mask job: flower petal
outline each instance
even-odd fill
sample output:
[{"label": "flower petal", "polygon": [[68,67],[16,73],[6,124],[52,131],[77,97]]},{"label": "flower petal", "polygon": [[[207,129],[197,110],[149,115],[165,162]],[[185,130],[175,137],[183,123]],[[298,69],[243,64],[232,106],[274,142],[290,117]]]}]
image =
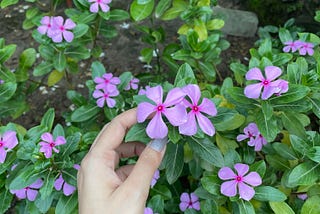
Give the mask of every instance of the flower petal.
[{"label": "flower petal", "polygon": [[64,31],[63,34],[64,39],[68,42],[72,42],[72,41],[74,38],[74,34],[72,32],[68,31]]},{"label": "flower petal", "polygon": [[212,101],[207,98],[203,98],[202,103],[198,106],[201,112],[203,112],[211,116],[215,116],[217,114],[217,110],[215,105]]},{"label": "flower petal", "polygon": [[227,167],[223,167],[219,170],[218,175],[218,177],[223,180],[233,179],[237,176],[233,171],[231,168]]},{"label": "flower petal", "polygon": [[163,110],[163,114],[166,116],[170,123],[174,126],[178,126],[183,124],[187,122],[187,115],[186,108],[182,105],[177,105],[175,106],[170,108],[166,108],[164,112]]},{"label": "flower petal", "polygon": [[94,3],[92,4],[91,4],[90,8],[90,12],[94,13],[98,13],[99,9],[99,4],[98,3]]},{"label": "flower petal", "polygon": [[189,203],[190,201],[190,197],[188,193],[185,192],[181,194],[180,199],[181,202],[185,202]]},{"label": "flower petal", "polygon": [[5,162],[7,152],[6,151],[2,146],[0,149],[0,163],[4,163],[4,160]]},{"label": "flower petal", "polygon": [[255,190],[251,187],[242,182],[239,182],[238,185],[240,198],[241,198],[248,201],[254,196],[255,192]]},{"label": "flower petal", "polygon": [[137,108],[137,121],[140,123],[144,122],[150,114],[154,112],[155,110],[155,106],[147,102],[143,102],[139,104]]},{"label": "flower petal", "polygon": [[254,83],[256,84],[247,85],[244,90],[244,93],[246,97],[255,99],[259,98],[261,91],[261,90],[263,86],[261,83]]},{"label": "flower petal", "polygon": [[26,197],[26,191],[24,187],[23,189],[17,190],[12,190],[12,192],[14,192],[19,199],[25,199]]},{"label": "flower petal", "polygon": [[237,192],[237,182],[234,180],[230,180],[232,181],[227,181],[221,184],[221,186],[220,190],[222,194],[226,196],[231,197],[235,196]]},{"label": "flower petal", "polygon": [[106,99],[107,105],[109,108],[113,108],[116,104],[116,100],[111,98],[108,98]]},{"label": "flower petal", "polygon": [[215,133],[215,129],[212,123],[208,118],[204,116],[200,113],[199,113],[197,114],[196,115],[196,116],[199,126],[204,133],[210,136],[213,136]]},{"label": "flower petal", "polygon": [[3,136],[4,146],[9,149],[13,149],[18,143],[18,138],[17,140],[16,132],[14,131],[8,131],[6,132],[5,132]]},{"label": "flower petal", "polygon": [[55,141],[55,145],[61,145],[66,143],[66,139],[62,136],[58,136]]},{"label": "flower petal", "polygon": [[154,86],[156,87],[152,87],[146,90],[146,96],[150,99],[156,103],[154,104],[158,104],[162,103],[163,95],[163,90],[161,86]]},{"label": "flower petal", "polygon": [[63,187],[63,191],[64,195],[68,196],[72,194],[77,189],[75,187],[65,182]]},{"label": "flower petal", "polygon": [[265,68],[265,72],[267,80],[269,80],[270,81],[275,79],[281,75],[282,71],[279,67],[273,66],[266,66]]},{"label": "flower petal", "polygon": [[168,129],[162,118],[162,117],[161,113],[157,113],[152,119],[149,123],[146,129],[146,131],[149,137],[153,139],[159,139],[166,137],[168,133]]},{"label": "flower petal", "polygon": [[52,134],[48,132],[45,133],[41,135],[41,139],[49,143],[50,143],[54,141],[53,138]]},{"label": "flower petal", "polygon": [[38,193],[38,191],[37,190],[29,189],[25,192],[27,193],[27,197],[29,201],[34,201],[35,200]]},{"label": "flower petal", "polygon": [[262,100],[266,100],[271,97],[274,93],[276,93],[278,89],[275,87],[269,86],[265,86],[262,93],[261,98]]},{"label": "flower petal", "polygon": [[180,210],[184,212],[188,207],[189,205],[189,203],[185,202],[181,202],[179,205]]},{"label": "flower petal", "polygon": [[263,81],[264,79],[264,78],[262,74],[260,69],[256,67],[255,67],[251,69],[246,73],[246,79],[249,80],[258,80]]},{"label": "flower petal", "polygon": [[234,165],[234,167],[236,170],[238,174],[238,176],[239,176],[243,177],[249,170],[249,166],[246,164],[238,163]]},{"label": "flower petal", "polygon": [[72,29],[76,27],[76,24],[69,18],[67,19],[66,20],[64,25],[65,29]]},{"label": "flower petal", "polygon": [[177,104],[179,104],[184,98],[186,94],[181,90],[183,89],[178,88],[174,88],[172,89],[168,92],[168,93],[166,98],[163,104],[167,107]]},{"label": "flower petal", "polygon": [[42,179],[38,178],[40,179],[37,179],[34,183],[29,186],[29,187],[33,188],[38,189],[41,187],[42,187],[43,183]]},{"label": "flower petal", "polygon": [[198,196],[194,193],[191,193],[190,196],[192,204],[193,203],[199,201],[199,200]]},{"label": "flower petal", "polygon": [[198,211],[200,210],[200,202],[198,201],[192,204],[192,208]]},{"label": "flower petal", "polygon": [[101,108],[103,107],[105,102],[105,98],[103,97],[101,98],[99,98],[96,103],[97,103],[97,106]]},{"label": "flower petal", "polygon": [[186,123],[180,125],[179,128],[179,133],[185,135],[191,136],[197,133],[197,125],[195,117],[195,114],[191,112],[188,115],[188,119]]},{"label": "flower petal", "polygon": [[197,105],[199,100],[201,96],[201,94],[199,86],[195,84],[190,84],[186,86],[182,89],[191,100],[194,105]]},{"label": "flower petal", "polygon": [[237,141],[239,142],[244,140],[248,138],[248,136],[243,134],[239,134],[236,138]]},{"label": "flower petal", "polygon": [[60,191],[62,188],[64,181],[64,180],[61,174],[60,175],[55,181],[54,184],[55,189],[58,191]]},{"label": "flower petal", "polygon": [[262,180],[260,176],[257,172],[250,172],[249,174],[243,177],[243,180],[244,182],[253,186],[257,186],[262,184]]}]

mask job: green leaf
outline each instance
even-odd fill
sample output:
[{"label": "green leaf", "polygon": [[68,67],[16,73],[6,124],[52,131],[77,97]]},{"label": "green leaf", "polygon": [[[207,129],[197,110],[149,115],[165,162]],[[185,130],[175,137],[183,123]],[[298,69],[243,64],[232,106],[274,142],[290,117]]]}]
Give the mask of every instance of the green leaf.
[{"label": "green leaf", "polygon": [[255,214],[255,211],[253,205],[248,201],[242,200],[238,200],[234,203],[233,204],[233,208],[235,213],[244,214]]},{"label": "green leaf", "polygon": [[74,111],[71,116],[71,120],[74,122],[83,122],[90,119],[94,117],[100,112],[100,108],[98,106],[90,104],[82,106]]},{"label": "green leaf", "polygon": [[290,135],[290,141],[293,148],[296,152],[302,154],[304,156],[311,147],[304,139],[299,138],[299,137],[294,135]]},{"label": "green leaf", "polygon": [[131,127],[130,129],[127,133],[125,137],[125,142],[130,142],[137,141],[145,143],[148,143],[150,140],[146,133],[146,128],[144,124],[138,123]]},{"label": "green leaf", "polygon": [[222,28],[222,26],[223,28],[225,24],[224,20],[220,19],[213,19],[209,21],[206,24],[207,29],[210,30],[218,30]]},{"label": "green leaf", "polygon": [[138,3],[138,0],[135,0],[131,3],[130,8],[130,12],[131,16],[134,20],[135,21],[140,21],[146,18],[152,13],[154,5],[154,0],[149,0],[149,2],[143,5]]},{"label": "green leaf", "polygon": [[12,72],[8,69],[4,67],[1,67],[0,65],[0,79],[1,79],[5,82],[15,82],[16,80],[14,73]]},{"label": "green leaf", "polygon": [[45,61],[41,62],[38,66],[36,66],[33,72],[33,75],[36,76],[42,76],[46,74],[51,72],[53,68],[53,64],[49,62]]},{"label": "green leaf", "polygon": [[54,56],[53,63],[54,68],[61,72],[66,68],[66,56],[64,52],[65,51],[60,51],[59,53]]},{"label": "green leaf", "polygon": [[69,90],[68,92],[67,90],[67,98],[74,104],[78,107],[82,106],[83,105],[87,104],[87,100],[86,99],[82,94],[78,92],[73,90]]},{"label": "green leaf", "polygon": [[41,126],[46,127],[49,132],[52,128],[55,116],[55,112],[54,108],[49,108],[51,109],[48,109],[46,113],[43,116],[41,122]]},{"label": "green leaf", "polygon": [[289,187],[294,187],[300,185],[313,185],[318,180],[319,168],[319,164],[317,164],[310,162],[306,162],[302,163],[293,168],[291,172],[289,172],[288,177],[288,183]]},{"label": "green leaf", "polygon": [[262,178],[264,177],[266,170],[266,164],[264,160],[259,160],[261,161],[256,162],[251,165],[250,166],[250,171],[253,171],[258,173],[261,177]]},{"label": "green leaf", "polygon": [[89,29],[89,26],[86,24],[79,23],[79,25],[78,23],[74,29],[73,28],[74,38],[79,38],[87,33]]},{"label": "green leaf", "polygon": [[263,113],[264,112],[260,111],[256,114],[256,122],[259,130],[262,135],[267,141],[268,142],[272,142],[280,131],[278,126],[277,125],[277,121],[275,117],[273,115],[272,117],[268,119]]},{"label": "green leaf", "polygon": [[268,103],[270,102],[264,101],[261,102],[262,111],[264,116],[267,120],[271,118],[273,115],[273,109],[271,105]]},{"label": "green leaf", "polygon": [[287,203],[283,202],[269,202],[269,204],[271,208],[274,212],[276,214],[295,214],[295,213],[292,209]]},{"label": "green leaf", "polygon": [[178,71],[176,77],[175,76],[174,86],[178,87],[180,86],[185,86],[183,85],[179,85],[183,82],[184,84],[188,84],[189,83],[188,79],[195,79],[195,76],[193,71],[190,65],[186,63],[185,63],[180,66]]},{"label": "green leaf", "polygon": [[211,121],[213,121],[213,123],[217,131],[222,131],[233,130],[240,127],[245,121],[245,117],[234,110],[226,108],[218,108],[218,113],[215,117],[211,118]]},{"label": "green leaf", "polygon": [[157,19],[161,17],[168,8],[170,7],[172,0],[160,0],[157,5],[155,11],[155,16]]},{"label": "green leaf", "polygon": [[1,189],[0,194],[0,213],[6,213],[6,212],[10,207],[13,197],[13,194],[10,193],[9,190],[5,189]]},{"label": "green leaf", "polygon": [[19,0],[2,0],[0,4],[1,9],[5,8],[11,5],[13,5],[19,2]]},{"label": "green leaf", "polygon": [[224,155],[225,154],[229,151],[232,150],[234,150],[239,147],[238,143],[233,139],[230,139],[222,136],[218,133],[216,133],[216,142],[218,147]]},{"label": "green leaf", "polygon": [[127,11],[119,9],[114,9],[110,11],[110,20],[113,21],[121,21],[129,19],[130,17],[129,13]]},{"label": "green leaf", "polygon": [[225,96],[227,100],[228,100],[232,103],[237,105],[238,106],[245,106],[249,108],[253,108],[256,106],[252,105],[257,102],[253,99],[250,99],[245,96],[244,93],[243,88],[235,87],[231,88],[228,88],[226,91]]},{"label": "green leaf", "polygon": [[298,158],[294,151],[286,144],[282,143],[280,143],[276,142],[272,144],[272,147],[276,150],[277,154],[286,159],[291,160],[297,160]]},{"label": "green leaf", "polygon": [[143,48],[140,52],[141,58],[142,56],[141,61],[148,63],[146,64],[150,64],[151,61],[153,56],[153,49],[151,48]]},{"label": "green leaf", "polygon": [[[52,194],[47,197],[43,199],[40,197],[37,198],[35,202],[35,204],[38,210],[42,213],[48,213],[49,208],[50,208],[54,198],[55,194]],[[40,190],[41,192],[41,189]]]},{"label": "green leaf", "polygon": [[312,147],[307,153],[307,156],[312,160],[318,163],[320,163],[320,146],[316,146]]},{"label": "green leaf", "polygon": [[60,196],[59,200],[56,206],[55,213],[58,214],[62,213],[66,214],[70,214],[74,212],[72,211],[77,207],[78,201],[77,194],[73,194],[70,196],[63,196],[65,195]]},{"label": "green leaf", "polygon": [[167,21],[165,20],[170,20],[174,19],[179,16],[182,12],[186,10],[189,5],[188,3],[182,0],[173,0],[172,4],[173,4],[172,8],[168,9],[161,17],[161,19]]},{"label": "green leaf", "polygon": [[56,177],[51,173],[53,172],[49,170],[48,173],[43,181],[44,182],[42,187],[41,187],[39,191],[41,194],[41,198],[42,200],[50,196],[52,192],[54,184]]},{"label": "green leaf", "polygon": [[289,41],[293,41],[292,37],[289,31],[290,30],[288,30],[284,28],[280,28],[279,31],[279,37],[282,43],[284,44],[284,43]]},{"label": "green leaf", "polygon": [[220,195],[220,185],[219,183],[221,182],[217,175],[207,175],[201,178],[201,183],[204,189],[210,193],[214,195]]},{"label": "green leaf", "polygon": [[41,44],[38,49],[41,56],[43,58],[47,60],[52,61],[53,57],[54,57],[55,49],[52,47],[48,45]]},{"label": "green leaf", "polygon": [[267,57],[272,56],[272,43],[270,39],[265,39],[262,43],[258,49],[258,51],[260,55],[261,56],[265,56]]},{"label": "green leaf", "polygon": [[259,187],[255,187],[255,192],[254,199],[261,201],[265,201],[280,202],[285,201],[287,197],[284,193],[277,189],[273,187],[269,186],[257,186]]},{"label": "green leaf", "polygon": [[160,196],[162,195],[156,195],[152,197],[148,202],[148,206],[152,207],[154,212],[159,213],[163,213],[164,207],[164,199]]},{"label": "green leaf", "polygon": [[281,66],[289,62],[293,57],[293,55],[289,53],[281,53],[277,54],[274,54],[273,57],[272,62],[274,66]]},{"label": "green leaf", "polygon": [[4,83],[0,85],[0,103],[3,103],[11,98],[14,94],[17,88],[17,84],[12,82],[6,82],[8,83]]},{"label": "green leaf", "polygon": [[224,165],[224,159],[219,149],[215,146],[213,142],[206,138],[202,139],[199,139],[192,137],[193,141],[189,141],[188,144],[193,151],[195,153],[202,159],[206,161],[215,166],[219,167],[223,167]]},{"label": "green leaf", "polygon": [[179,177],[183,169],[184,163],[184,159],[183,146],[179,145],[181,144],[176,144],[170,143],[167,146],[166,151],[163,162],[165,166],[166,172],[166,177],[169,184],[173,184]]},{"label": "green leaf", "polygon": [[307,136],[303,125],[299,119],[297,118],[297,114],[293,112],[282,112],[281,117],[282,123],[284,127],[288,130],[290,134],[295,135],[301,138],[306,138]]},{"label": "green leaf", "polygon": [[66,144],[62,146],[60,146],[60,152],[64,158],[70,155],[75,151],[77,150],[79,143],[81,139],[81,134],[78,132],[77,132],[71,136],[68,136],[66,140]]},{"label": "green leaf", "polygon": [[320,205],[319,200],[320,202],[320,196],[316,195],[313,196],[307,199],[303,205],[301,210],[301,214],[319,214],[320,212]]},{"label": "green leaf", "polygon": [[92,76],[93,79],[97,77],[102,77],[102,75],[106,73],[105,67],[104,66],[101,62],[95,61],[91,64]]},{"label": "green leaf", "polygon": [[163,185],[157,185],[150,189],[151,192],[150,195],[152,195],[152,193],[158,194],[162,196],[165,200],[170,200],[172,198],[172,194],[170,190],[167,186]]},{"label": "green leaf", "polygon": [[[0,64],[1,64],[8,60],[14,53],[16,49],[17,45],[15,44],[12,44],[8,45],[0,49]],[[1,3],[4,2],[3,0]]]},{"label": "green leaf", "polygon": [[64,76],[65,73],[64,72],[60,72],[60,71],[55,70],[53,71],[52,71],[48,77],[47,83],[49,87],[53,86],[59,82]]},{"label": "green leaf", "polygon": [[66,50],[64,52],[65,55],[71,58],[78,60],[87,59],[91,56],[89,50],[89,49],[84,46],[78,46],[76,47],[72,47],[66,48]]},{"label": "green leaf", "polygon": [[36,181],[38,179],[35,177],[33,177],[36,172],[36,170],[32,164],[21,169],[14,179],[12,180],[9,186],[9,189],[16,190],[22,189]]},{"label": "green leaf", "polygon": [[211,81],[212,82],[216,80],[216,71],[212,63],[210,62],[205,62],[199,61],[198,64],[199,62],[198,66],[199,64],[199,68],[203,73],[203,74],[205,77],[207,81]]},{"label": "green leaf", "polygon": [[307,96],[310,91],[310,88],[306,86],[303,85],[289,84],[289,88],[288,92],[285,93],[280,96],[276,96],[269,99],[269,100],[272,105],[290,103],[299,100]]},{"label": "green leaf", "polygon": [[120,91],[125,89],[125,88],[129,83],[130,81],[133,77],[132,73],[127,71],[128,72],[123,72],[119,77],[121,82],[120,83],[118,86],[118,88]]}]

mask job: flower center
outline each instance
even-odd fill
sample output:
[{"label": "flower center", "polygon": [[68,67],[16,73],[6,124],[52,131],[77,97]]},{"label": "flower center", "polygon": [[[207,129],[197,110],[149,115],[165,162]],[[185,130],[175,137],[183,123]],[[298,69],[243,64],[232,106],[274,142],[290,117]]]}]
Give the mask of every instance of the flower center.
[{"label": "flower center", "polygon": [[268,85],[270,83],[269,80],[265,80],[261,83],[265,86]]},{"label": "flower center", "polygon": [[248,133],[249,138],[253,137],[253,134],[249,132]]},{"label": "flower center", "polygon": [[192,201],[189,201],[189,202],[188,206],[191,207],[192,207],[192,203],[193,205]]},{"label": "flower center", "polygon": [[110,96],[108,94],[104,94],[104,98],[108,98]]},{"label": "flower center", "polygon": [[59,30],[60,29],[62,31],[66,30],[65,29],[64,26],[60,26]]},{"label": "flower center", "polygon": [[104,83],[105,81],[105,84],[108,84],[110,81],[107,79],[105,79]]},{"label": "flower center", "polygon": [[56,143],[52,142],[49,144],[51,148],[55,146],[55,144]]},{"label": "flower center", "polygon": [[157,111],[160,112],[162,112],[164,110],[164,106],[162,105],[158,105],[157,107]]},{"label": "flower center", "polygon": [[4,144],[1,140],[0,143],[0,149]]},{"label": "flower center", "polygon": [[46,26],[49,28],[51,28],[51,24],[50,23]]},{"label": "flower center", "polygon": [[199,107],[195,105],[195,106],[192,107],[192,111],[194,112],[198,112],[199,111]]},{"label": "flower center", "polygon": [[242,181],[242,177],[240,176],[236,176],[235,180],[238,182],[241,182]]},{"label": "flower center", "polygon": [[23,188],[26,190],[29,190],[31,188],[27,186],[28,187]]}]

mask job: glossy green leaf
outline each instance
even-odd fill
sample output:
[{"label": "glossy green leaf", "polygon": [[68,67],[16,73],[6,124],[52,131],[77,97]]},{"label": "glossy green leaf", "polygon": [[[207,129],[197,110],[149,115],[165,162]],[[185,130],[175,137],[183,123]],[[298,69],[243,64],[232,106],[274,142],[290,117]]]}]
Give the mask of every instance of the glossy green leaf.
[{"label": "glossy green leaf", "polygon": [[136,124],[130,128],[125,137],[125,142],[129,142],[140,141],[138,142],[148,143],[151,139],[147,136],[146,131],[146,126],[143,124],[140,123]]},{"label": "glossy green leaf", "polygon": [[13,197],[13,194],[10,193],[9,190],[3,188],[2,190],[1,188],[0,195],[0,213],[6,213],[6,212],[10,207]]},{"label": "glossy green leaf", "polygon": [[272,142],[280,131],[278,126],[276,118],[273,116],[269,118],[268,118],[264,115],[262,111],[259,111],[256,115],[256,121],[255,121],[257,125],[259,130],[262,135],[268,142]]},{"label": "glossy green leaf", "polygon": [[74,122],[83,122],[90,119],[94,117],[100,112],[100,108],[98,106],[90,104],[82,106],[74,111],[71,116],[71,120]]},{"label": "glossy green leaf", "polygon": [[300,185],[310,185],[315,184],[316,180],[317,182],[319,171],[319,164],[317,164],[310,162],[305,162],[298,165],[292,169],[288,176],[288,184],[290,187],[294,187]]},{"label": "glossy green leaf", "polygon": [[183,169],[184,163],[184,159],[183,148],[184,147],[179,144],[177,144],[169,143],[167,146],[166,151],[163,162],[165,166],[166,170],[166,177],[169,184],[173,184],[179,177],[180,176]]},{"label": "glossy green leaf", "polygon": [[69,214],[73,213],[74,209],[77,207],[78,201],[77,194],[73,194],[70,196],[63,196],[65,195],[60,196],[60,197],[56,206],[55,212],[56,214],[60,213]]},{"label": "glossy green leaf", "polygon": [[287,144],[275,142],[275,143],[272,144],[272,147],[276,150],[277,154],[286,159],[291,160],[297,160],[298,158],[296,154]]},{"label": "glossy green leaf", "polygon": [[135,0],[131,3],[130,8],[130,14],[133,19],[138,22],[139,21],[141,21],[146,18],[152,13],[154,6],[154,0],[147,0],[149,1],[145,4],[140,4],[139,5],[138,0]]},{"label": "glossy green leaf", "polygon": [[19,1],[17,0],[2,0],[0,4],[1,9],[5,8],[11,5],[17,4]]},{"label": "glossy green leaf", "polygon": [[66,68],[66,56],[64,52],[62,51],[58,52],[54,57],[53,61],[53,65],[55,69],[61,72]]},{"label": "glossy green leaf", "polygon": [[87,33],[89,29],[89,26],[86,24],[85,24],[80,23],[79,25],[78,23],[74,29],[73,28],[74,38],[79,38]]},{"label": "glossy green leaf", "polygon": [[255,187],[255,192],[254,199],[261,201],[269,201],[278,202],[285,201],[287,197],[284,193],[277,189],[271,186],[257,186],[259,187]]},{"label": "glossy green leaf", "polygon": [[[14,53],[16,49],[17,45],[15,44],[9,44],[11,45],[4,46],[4,47],[0,49],[0,64],[1,64],[8,60]],[[3,2],[2,0],[1,4]]]},{"label": "glossy green leaf", "polygon": [[295,213],[292,209],[287,203],[283,202],[269,202],[269,204],[271,208],[274,212],[276,214],[295,214]]},{"label": "glossy green leaf", "polygon": [[41,195],[41,198],[42,200],[50,196],[53,190],[54,183],[56,178],[52,172],[53,171],[48,171],[47,175],[46,176],[43,180],[43,184],[39,191]]},{"label": "glossy green leaf", "polygon": [[[184,63],[184,64],[180,66],[176,76],[175,78],[174,85],[177,87],[179,87],[181,82],[183,81],[183,83],[188,84],[189,82],[187,80],[188,78],[193,79],[195,79],[195,76],[193,71],[190,65],[186,63]],[[182,84],[181,86],[183,86]]]},{"label": "glossy green leaf", "polygon": [[319,214],[320,212],[320,205],[319,200],[320,202],[320,197],[319,195],[315,195],[307,199],[303,205],[301,210],[301,214]]},{"label": "glossy green leaf", "polygon": [[233,204],[233,209],[235,213],[244,214],[255,214],[255,211],[253,205],[248,201],[242,200],[238,200],[234,203]]},{"label": "glossy green leaf", "polygon": [[113,21],[121,21],[129,19],[130,17],[129,13],[127,11],[119,9],[114,9],[110,11],[110,20]]},{"label": "glossy green leaf", "polygon": [[12,82],[8,82],[6,83],[0,84],[0,103],[2,103],[10,99],[14,94],[17,88],[17,84]]},{"label": "glossy green leaf", "polygon": [[155,11],[155,16],[156,18],[160,18],[169,7],[170,7],[172,0],[160,0],[157,5]]},{"label": "glossy green leaf", "polygon": [[282,112],[281,117],[282,122],[284,127],[288,130],[290,134],[295,135],[301,138],[306,138],[307,136],[303,125],[299,119],[297,118],[297,114],[293,112]]},{"label": "glossy green leaf", "polygon": [[310,92],[310,88],[306,86],[301,85],[289,84],[289,88],[288,92],[281,94],[281,96],[276,96],[269,99],[270,103],[273,104],[280,104],[289,103],[300,100],[301,99],[305,97]]}]

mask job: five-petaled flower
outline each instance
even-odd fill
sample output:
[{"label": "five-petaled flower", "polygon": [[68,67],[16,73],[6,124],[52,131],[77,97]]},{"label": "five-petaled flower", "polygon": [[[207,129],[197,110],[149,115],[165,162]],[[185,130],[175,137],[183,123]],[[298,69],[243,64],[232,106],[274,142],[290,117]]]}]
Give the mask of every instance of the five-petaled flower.
[{"label": "five-petaled flower", "polygon": [[[278,81],[272,81],[274,80],[280,76],[282,72],[280,68],[275,66],[269,66],[265,67],[265,73],[266,77],[263,76],[260,69],[256,67],[253,68],[248,71],[246,75],[246,79],[249,80],[258,80],[261,82],[245,86],[244,93],[248,98],[252,98],[256,99],[259,98],[262,90],[263,88],[262,96],[261,94],[261,99],[265,100],[269,98],[274,94],[280,93],[279,92],[283,93],[288,91],[288,82],[284,80]],[[281,89],[279,86],[280,82],[281,84]]]},{"label": "five-petaled flower", "polygon": [[254,123],[249,123],[244,129],[244,134],[241,134],[237,136],[237,141],[242,141],[249,138],[248,144],[249,146],[253,146],[255,147],[254,150],[257,151],[261,151],[263,146],[263,145],[267,144],[267,143],[266,139],[262,136],[258,129],[257,125]]},{"label": "five-petaled flower", "polygon": [[307,54],[311,56],[314,54],[314,49],[313,51],[314,46],[313,44],[308,42],[304,42],[300,41],[299,54],[301,55],[305,55]]},{"label": "five-petaled flower", "polygon": [[63,192],[65,196],[68,196],[75,192],[76,188],[73,186],[69,184],[63,179],[62,174],[60,174],[60,176],[55,180],[54,185],[54,186],[57,191],[61,191],[59,190],[63,189]]},{"label": "five-petaled flower", "polygon": [[200,204],[198,196],[194,193],[189,194],[185,192],[181,194],[180,199],[181,203],[180,201],[179,207],[181,211],[185,211],[187,209],[194,209],[198,211],[200,210]]},{"label": "five-petaled flower", "polygon": [[64,137],[62,136],[58,136],[54,141],[52,134],[47,132],[43,134],[42,133],[41,139],[44,140],[39,143],[41,145],[40,152],[43,152],[46,158],[50,158],[52,155],[52,150],[57,153],[59,153],[59,151],[56,147],[56,146],[61,145],[66,143],[66,141]]},{"label": "five-petaled flower", "polygon": [[295,52],[300,48],[301,42],[298,40],[294,41],[288,41],[284,43],[286,45],[283,49],[284,52]]},{"label": "five-petaled flower", "polygon": [[76,27],[76,24],[70,19],[69,18],[64,21],[63,17],[59,16],[55,17],[54,16],[52,23],[53,21],[53,29],[54,31],[52,36],[51,37],[53,42],[58,43],[62,42],[63,38],[68,42],[70,42],[73,40],[74,36],[74,35],[70,30]]},{"label": "five-petaled flower", "polygon": [[32,184],[22,189],[16,190],[10,190],[11,193],[16,195],[19,199],[23,199],[27,198],[30,201],[34,201],[36,198],[38,193],[38,189],[43,185],[43,182],[40,178],[37,180]]},{"label": "five-petaled flower", "polygon": [[109,5],[107,5],[111,3],[111,0],[88,0],[90,3],[94,2],[94,3],[90,5],[90,12],[94,13],[98,13],[99,10],[99,6],[103,12],[108,12],[110,9]]},{"label": "five-petaled flower", "polygon": [[131,89],[136,90],[138,87],[139,79],[135,78],[133,78],[129,81],[128,85],[123,89],[126,90],[130,90]]},{"label": "five-petaled flower", "polygon": [[120,84],[121,81],[120,80],[118,77],[113,77],[113,74],[111,73],[106,73],[101,76],[103,77],[96,77],[94,78],[94,82],[97,84],[95,88],[97,89],[101,89],[111,92],[109,91],[113,91],[117,89],[117,85]]},{"label": "five-petaled flower", "polygon": [[238,163],[234,165],[235,171],[236,169],[237,175],[231,168],[227,167],[224,167],[220,169],[218,173],[218,177],[223,180],[228,180],[221,184],[221,186],[220,190],[223,195],[230,197],[236,196],[238,188],[240,197],[241,198],[248,201],[251,200],[255,193],[255,191],[252,186],[256,186],[261,185],[262,181],[261,177],[260,176],[257,172],[251,172],[247,174],[249,170],[249,166],[245,164],[239,163]]},{"label": "five-petaled flower", "polygon": [[42,25],[37,28],[38,32],[43,35],[47,35],[50,39],[55,34],[55,30],[53,24],[53,18],[55,17],[45,16],[41,19],[41,23]]},{"label": "five-petaled flower", "polygon": [[6,158],[7,152],[11,150],[18,144],[18,140],[15,131],[6,131],[2,136],[0,133],[0,163],[4,163],[4,162]]},{"label": "five-petaled flower", "polygon": [[111,97],[119,96],[119,91],[116,89],[112,91],[108,91],[104,89],[105,90],[95,90],[93,93],[93,97],[97,99],[96,103],[98,104],[96,105],[102,108],[104,106],[105,102],[109,108],[113,108],[116,104],[116,100]]},{"label": "five-petaled flower", "polygon": [[154,186],[157,182],[157,181],[160,177],[160,171],[157,169],[155,172],[151,181],[151,188],[155,187]]},{"label": "five-petaled flower", "polygon": [[181,125],[187,121],[187,114],[186,110],[184,106],[180,104],[185,95],[185,93],[179,88],[174,88],[169,91],[166,98],[163,103],[163,90],[161,86],[156,86],[150,88],[146,90],[146,96],[155,103],[143,102],[138,105],[137,110],[137,121],[140,123],[144,122],[148,117],[154,113],[154,115],[147,127],[146,130],[148,136],[153,139],[157,139],[166,137],[168,133],[168,128],[164,121],[163,122],[162,114],[166,116],[166,117],[173,126],[177,126]]},{"label": "five-petaled flower", "polygon": [[188,118],[187,122],[179,126],[179,133],[190,136],[196,134],[197,132],[197,121],[199,125],[199,126],[203,132],[210,136],[213,136],[215,132],[215,129],[211,121],[206,117],[201,113],[203,113],[207,114],[211,116],[215,116],[217,113],[216,107],[214,103],[210,100],[207,98],[203,98],[201,104],[198,104],[201,96],[201,94],[199,86],[194,84],[189,84],[183,88],[183,90],[191,100],[191,104],[188,100],[184,99],[183,102],[185,106],[190,108],[190,112],[188,114]]}]

